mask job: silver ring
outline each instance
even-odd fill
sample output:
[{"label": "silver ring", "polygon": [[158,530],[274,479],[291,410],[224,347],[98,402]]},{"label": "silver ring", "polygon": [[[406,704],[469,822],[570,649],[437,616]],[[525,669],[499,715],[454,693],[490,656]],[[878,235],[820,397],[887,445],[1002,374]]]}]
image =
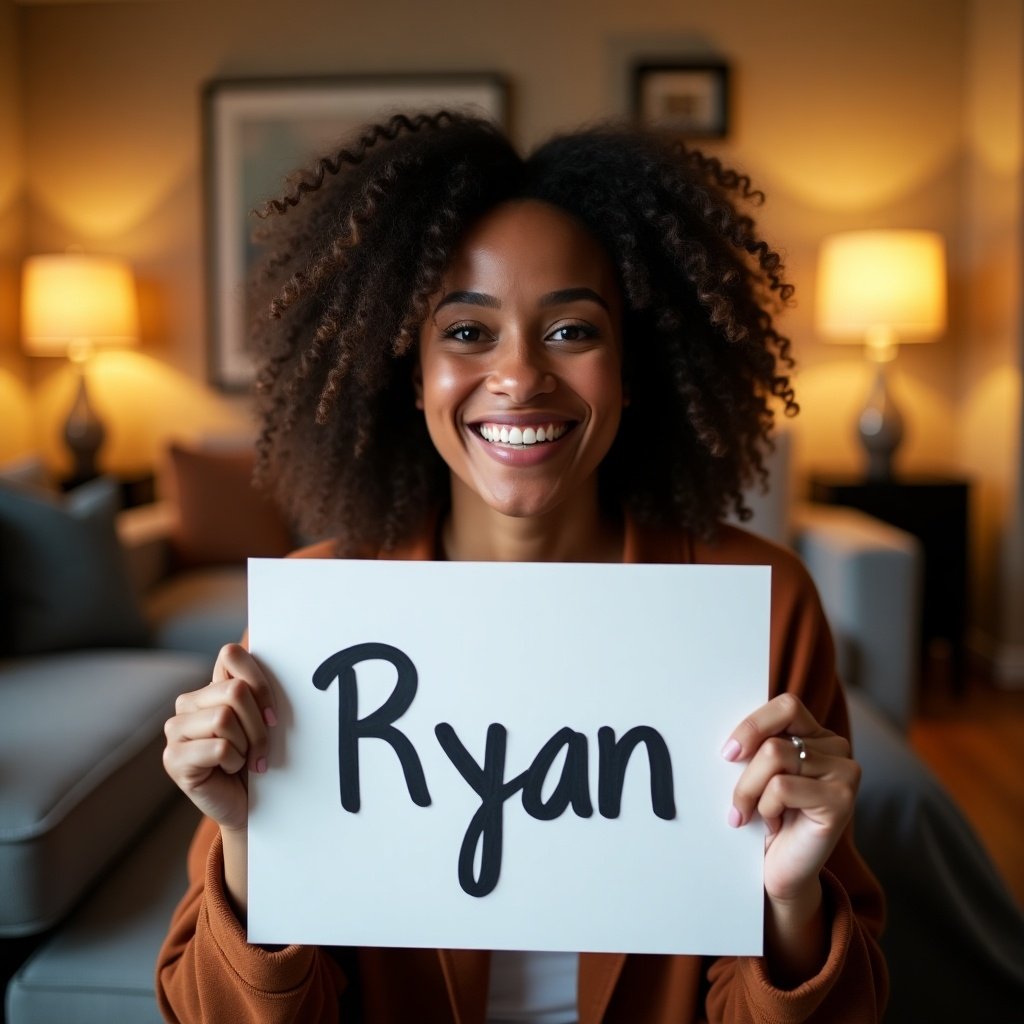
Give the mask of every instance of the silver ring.
[{"label": "silver ring", "polygon": [[807,758],[807,752],[804,738],[794,735],[789,737],[797,752],[798,759],[797,770],[797,775],[802,775],[804,764]]}]

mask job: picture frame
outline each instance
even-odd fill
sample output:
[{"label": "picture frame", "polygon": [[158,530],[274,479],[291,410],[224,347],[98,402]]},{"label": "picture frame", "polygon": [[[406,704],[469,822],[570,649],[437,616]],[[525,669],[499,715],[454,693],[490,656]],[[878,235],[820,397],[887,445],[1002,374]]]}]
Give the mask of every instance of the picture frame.
[{"label": "picture frame", "polygon": [[325,76],[321,77],[216,79],[206,84],[202,97],[203,112],[208,335],[207,344],[208,381],[225,392],[248,391],[255,374],[246,339],[252,318],[246,294],[251,272],[262,255],[252,236],[252,211],[282,192],[285,176],[329,150],[362,124],[382,120],[397,111],[471,110],[507,127],[508,113],[508,85],[502,76],[492,73]]},{"label": "picture frame", "polygon": [[729,66],[722,61],[639,61],[633,67],[633,114],[641,125],[668,129],[686,138],[703,139],[719,139],[727,136],[729,128]]}]

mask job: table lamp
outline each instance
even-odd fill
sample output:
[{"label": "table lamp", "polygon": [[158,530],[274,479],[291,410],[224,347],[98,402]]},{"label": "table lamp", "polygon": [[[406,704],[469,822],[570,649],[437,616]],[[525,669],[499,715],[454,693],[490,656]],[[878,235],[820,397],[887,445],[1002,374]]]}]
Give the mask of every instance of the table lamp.
[{"label": "table lamp", "polygon": [[875,380],[866,405],[859,417],[859,435],[867,455],[867,475],[870,480],[891,480],[893,456],[903,436],[903,418],[890,393],[885,369],[896,356],[898,344],[936,341],[946,327],[946,284],[945,245],[939,233],[921,230],[876,230],[845,232],[825,238],[819,257],[816,311],[816,328],[828,341],[865,344],[867,357],[876,364]]},{"label": "table lamp", "polygon": [[96,455],[104,440],[105,428],[89,402],[86,384],[85,364],[95,349],[137,344],[138,338],[138,310],[134,279],[129,265],[118,259],[75,253],[54,255],[39,255],[28,258],[23,267],[21,315],[23,347],[32,356],[67,356],[78,369],[77,393],[64,426],[64,437],[72,457],[72,481],[84,481],[97,475]]}]

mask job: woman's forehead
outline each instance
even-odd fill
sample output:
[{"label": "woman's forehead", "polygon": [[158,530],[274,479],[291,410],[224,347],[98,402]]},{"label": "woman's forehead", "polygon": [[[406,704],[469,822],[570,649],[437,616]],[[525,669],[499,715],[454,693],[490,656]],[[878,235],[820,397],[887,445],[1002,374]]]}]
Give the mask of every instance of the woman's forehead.
[{"label": "woman's forehead", "polygon": [[471,226],[456,247],[445,276],[446,284],[495,281],[506,285],[513,280],[547,282],[554,288],[585,284],[615,289],[615,276],[611,261],[601,244],[586,227],[567,212],[553,205],[536,200],[526,199],[506,202],[489,211]]}]

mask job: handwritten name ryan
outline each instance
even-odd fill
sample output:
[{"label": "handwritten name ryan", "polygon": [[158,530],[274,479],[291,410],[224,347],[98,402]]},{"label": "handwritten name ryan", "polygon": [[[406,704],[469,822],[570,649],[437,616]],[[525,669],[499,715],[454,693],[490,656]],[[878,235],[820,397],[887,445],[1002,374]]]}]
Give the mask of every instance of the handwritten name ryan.
[{"label": "handwritten name ryan", "polygon": [[[578,817],[593,816],[588,773],[588,738],[568,727],[560,728],[541,748],[527,769],[510,779],[505,779],[507,730],[501,723],[492,723],[487,731],[483,766],[473,759],[449,723],[437,724],[434,733],[445,754],[480,799],[480,805],[470,821],[460,850],[457,875],[463,891],[478,898],[493,892],[501,871],[504,803],[519,792],[525,812],[537,820],[554,820],[570,806]],[[315,670],[312,681],[318,689],[326,691],[334,680],[338,680],[338,767],[341,805],[350,814],[360,810],[359,741],[378,738],[389,744],[398,757],[411,799],[419,806],[430,806],[431,799],[419,757],[410,739],[393,724],[409,710],[418,688],[418,673],[411,659],[402,651],[384,643],[363,643],[346,648],[325,659]],[[630,729],[618,740],[611,726],[598,729],[598,812],[607,819],[619,817],[626,770],[632,753],[642,743],[647,748],[652,808],[657,817],[671,821],[676,815],[671,757],[664,739],[653,727],[642,725]],[[375,712],[359,719],[356,665],[373,659],[388,662],[397,670],[397,682],[390,696]],[[565,755],[559,779],[546,801],[543,796],[545,781],[564,747]],[[479,874],[473,872],[480,845]]]}]

